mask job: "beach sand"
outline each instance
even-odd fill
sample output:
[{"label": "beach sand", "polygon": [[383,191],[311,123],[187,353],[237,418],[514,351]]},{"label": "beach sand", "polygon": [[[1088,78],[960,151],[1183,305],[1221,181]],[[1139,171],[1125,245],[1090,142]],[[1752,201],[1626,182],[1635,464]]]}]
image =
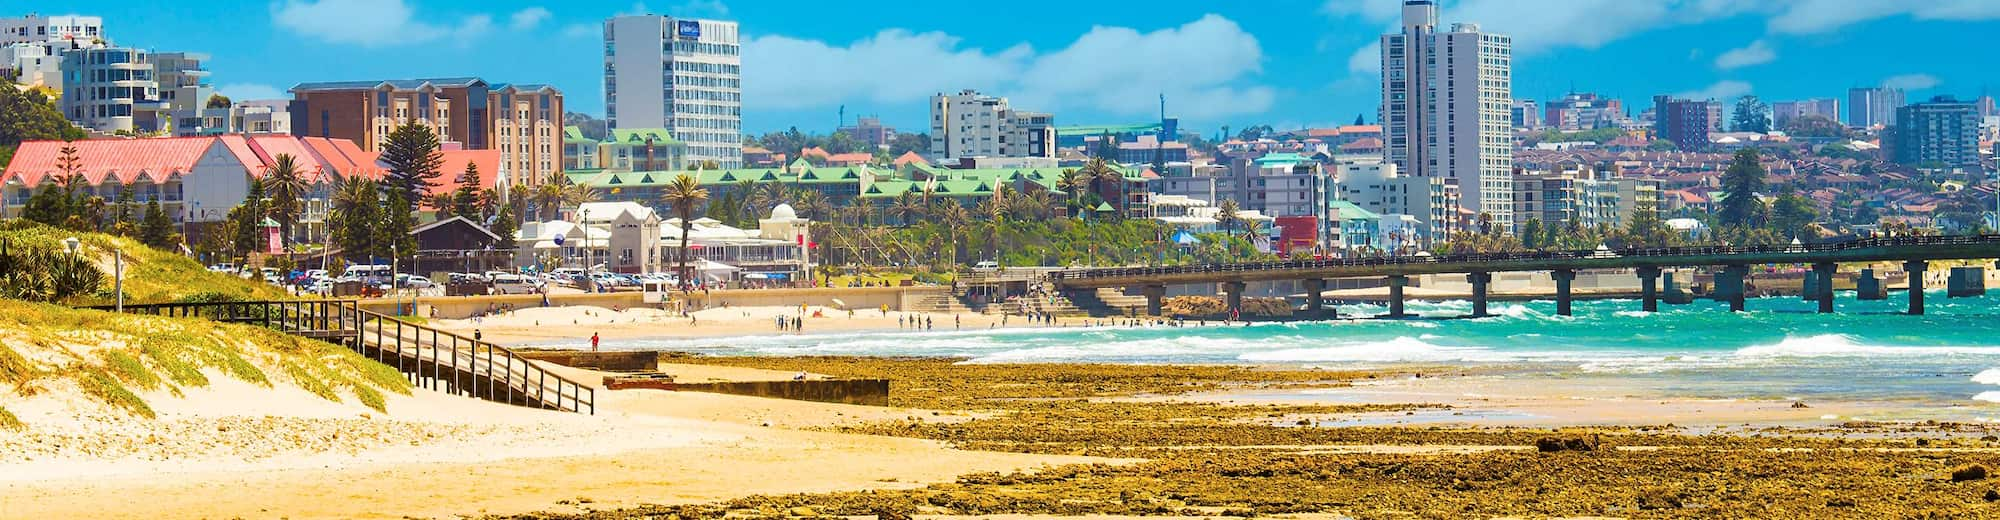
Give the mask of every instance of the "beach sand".
[{"label": "beach sand", "polygon": [[[187,392],[185,396],[147,395],[161,416],[153,421],[116,417],[58,390],[7,404],[30,428],[0,435],[0,518],[401,518],[705,502],[761,493],[793,493],[916,487],[979,471],[1012,471],[1105,459],[953,450],[933,441],[799,430],[881,421],[958,421],[965,414],[651,390],[600,391],[597,416],[532,410],[421,390],[390,398],[387,413],[326,401],[294,388],[263,388],[221,377],[211,387]],[[597,381],[603,374],[553,366],[583,381]],[[713,377],[758,377],[753,370],[713,370]]]},{"label": "beach sand", "polygon": [[[784,334],[812,334],[833,331],[884,331],[911,330],[907,322],[899,324],[899,319],[927,319],[933,331],[1042,327],[1051,328],[1083,326],[1088,321],[1080,319],[1061,320],[1054,324],[1031,323],[1022,317],[968,313],[956,314],[869,310],[849,311],[810,305],[802,315],[798,307],[742,307],[712,308],[693,312],[693,320],[675,314],[649,308],[617,309],[589,306],[527,308],[479,318],[431,321],[433,326],[469,335],[478,330],[485,340],[501,344],[523,345],[587,339],[594,333],[605,339],[649,337],[721,337]],[[779,330],[775,321],[777,316],[804,317],[800,331]]]}]

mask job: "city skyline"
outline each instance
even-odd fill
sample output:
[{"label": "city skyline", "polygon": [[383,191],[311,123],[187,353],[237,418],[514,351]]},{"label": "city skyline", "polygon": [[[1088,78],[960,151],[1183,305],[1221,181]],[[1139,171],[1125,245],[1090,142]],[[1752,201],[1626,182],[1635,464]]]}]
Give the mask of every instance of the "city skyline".
[{"label": "city skyline", "polygon": [[[831,131],[844,107],[848,123],[860,115],[880,115],[885,124],[903,129],[923,129],[929,95],[971,88],[1056,114],[1058,125],[1142,121],[1157,117],[1160,92],[1185,129],[1211,135],[1222,125],[1327,126],[1375,116],[1379,36],[1394,26],[1399,0],[1292,2],[1289,9],[1168,2],[1144,11],[1051,16],[1052,8],[974,14],[967,5],[856,10],[833,5],[705,2],[547,6],[524,2],[373,0],[334,2],[286,0],[158,7],[108,3],[72,11],[105,19],[106,32],[116,43],[161,52],[206,52],[217,90],[238,99],[281,97],[295,83],[365,77],[496,76],[555,85],[567,94],[570,110],[603,117],[602,20],[613,15],[638,12],[738,21],[744,34],[744,130],[752,135],[787,128]],[[1904,87],[1913,101],[1942,93],[1975,98],[1994,77],[1972,64],[1979,33],[2000,26],[2000,6],[1960,1],[1905,7],[1839,2],[1802,2],[1774,8],[1721,7],[1706,1],[1633,5],[1584,0],[1548,0],[1549,8],[1501,9],[1498,1],[1444,1],[1442,16],[1518,38],[1514,99],[1548,100],[1574,89],[1623,99],[1635,114],[1653,94],[1727,98],[1750,92],[1769,100],[1844,97],[1847,87],[1889,84]],[[59,14],[38,3],[5,1],[0,12]],[[243,21],[226,31],[186,30],[227,19]]]}]

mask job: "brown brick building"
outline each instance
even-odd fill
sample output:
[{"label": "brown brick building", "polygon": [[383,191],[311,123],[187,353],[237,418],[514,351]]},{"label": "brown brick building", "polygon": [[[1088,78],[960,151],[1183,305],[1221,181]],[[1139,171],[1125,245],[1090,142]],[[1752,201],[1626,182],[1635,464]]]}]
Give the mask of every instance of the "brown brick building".
[{"label": "brown brick building", "polygon": [[[499,150],[507,181],[536,185],[562,170],[561,151],[563,103],[562,92],[549,85],[489,83],[477,77],[304,83],[291,88],[294,98],[290,106],[293,135],[350,139],[368,151],[376,151],[394,129],[407,121],[435,128],[440,140],[471,150]],[[444,172],[448,177],[458,172]]]}]

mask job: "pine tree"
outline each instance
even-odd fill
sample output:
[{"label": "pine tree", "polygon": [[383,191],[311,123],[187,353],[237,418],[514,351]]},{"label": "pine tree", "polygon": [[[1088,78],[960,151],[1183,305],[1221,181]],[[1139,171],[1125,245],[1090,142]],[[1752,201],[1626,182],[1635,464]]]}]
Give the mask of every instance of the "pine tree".
[{"label": "pine tree", "polygon": [[382,147],[380,161],[385,164],[389,173],[383,180],[384,194],[392,194],[406,199],[407,207],[413,208],[421,204],[426,193],[439,184],[435,181],[441,177],[442,159],[437,136],[430,127],[415,122],[401,125],[391,133]]},{"label": "pine tree", "polygon": [[52,186],[44,185],[34,191],[22,210],[21,218],[51,226],[63,226],[68,216],[67,204],[60,190]]},{"label": "pine tree", "polygon": [[114,229],[119,230],[119,235],[129,235],[131,229],[136,229],[136,224],[134,212],[135,200],[135,192],[131,184],[124,184],[116,195],[115,204],[116,204]]},{"label": "pine tree", "polygon": [[378,224],[374,226],[373,256],[384,258],[408,258],[413,255],[416,246],[409,232],[413,227],[415,219],[413,207],[409,200],[392,196],[385,199]]},{"label": "pine tree", "polygon": [[1723,174],[1721,181],[1725,196],[1719,216],[1723,224],[1738,227],[1753,227],[1755,218],[1762,209],[1762,204],[1755,194],[1764,189],[1766,172],[1755,148],[1745,148],[1737,152]]},{"label": "pine tree", "polygon": [[245,256],[265,249],[268,245],[262,223],[265,217],[265,191],[262,179],[252,179],[249,184],[249,191],[243,203],[232,210],[230,219],[235,223],[234,245],[237,256]]},{"label": "pine tree", "polygon": [[525,212],[525,200],[520,197],[511,197],[492,217],[491,224],[487,226],[491,232],[501,238],[501,242],[495,245],[496,249],[512,248],[515,234],[519,228],[519,221]]},{"label": "pine tree", "polygon": [[139,237],[142,242],[150,246],[161,249],[169,249],[178,241],[174,236],[173,224],[170,218],[165,212],[156,198],[148,201],[144,214],[143,221],[139,229]]}]

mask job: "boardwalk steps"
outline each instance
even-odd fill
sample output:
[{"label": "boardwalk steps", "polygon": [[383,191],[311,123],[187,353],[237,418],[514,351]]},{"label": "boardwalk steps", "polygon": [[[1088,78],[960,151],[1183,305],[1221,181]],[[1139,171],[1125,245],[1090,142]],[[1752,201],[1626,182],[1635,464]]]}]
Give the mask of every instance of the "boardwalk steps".
[{"label": "boardwalk steps", "polygon": [[[401,371],[418,387],[508,404],[551,410],[595,414],[594,388],[550,372],[503,347],[431,327],[403,322],[390,316],[360,309],[357,301],[349,300],[140,304],[123,306],[123,313],[199,318],[220,322],[256,325],[297,336],[332,342]],[[92,309],[111,311],[116,308],[101,305]]]}]

